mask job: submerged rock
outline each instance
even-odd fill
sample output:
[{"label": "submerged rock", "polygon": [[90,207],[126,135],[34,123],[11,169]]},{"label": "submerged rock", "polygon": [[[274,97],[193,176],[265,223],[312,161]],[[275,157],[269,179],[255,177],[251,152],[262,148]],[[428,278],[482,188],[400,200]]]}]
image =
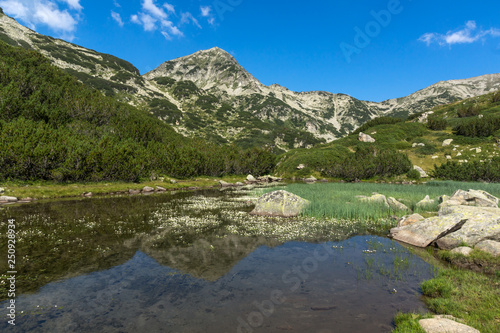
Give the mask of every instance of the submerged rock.
[{"label": "submerged rock", "polygon": [[300,215],[305,207],[309,204],[309,201],[302,198],[292,193],[282,190],[267,193],[259,198],[254,209],[250,214],[253,215],[286,217],[292,217]]}]

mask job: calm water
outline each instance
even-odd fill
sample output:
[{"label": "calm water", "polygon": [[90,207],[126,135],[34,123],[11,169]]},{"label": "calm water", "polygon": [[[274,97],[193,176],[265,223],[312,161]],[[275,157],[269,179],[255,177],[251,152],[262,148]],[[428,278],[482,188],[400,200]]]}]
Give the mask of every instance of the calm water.
[{"label": "calm water", "polygon": [[[76,200],[11,207],[0,211],[2,236],[6,234],[6,219],[16,219],[18,238],[16,267],[18,271],[16,307],[17,312],[15,332],[225,332],[389,332],[392,328],[392,320],[397,311],[425,311],[419,295],[418,283],[432,277],[434,268],[390,239],[370,235],[352,236],[352,229],[346,236],[337,229],[325,234],[324,224],[287,237],[297,224],[294,220],[281,221],[247,217],[253,202],[242,193],[207,191],[193,194],[184,193],[131,197]],[[14,330],[5,320],[1,320],[0,331]],[[2,259],[1,273],[7,271],[6,262]],[[0,247],[6,252],[6,240],[4,236]],[[260,232],[264,225],[270,227],[265,233]],[[0,307],[6,312],[7,300]],[[7,298],[3,287],[2,300]]]}]

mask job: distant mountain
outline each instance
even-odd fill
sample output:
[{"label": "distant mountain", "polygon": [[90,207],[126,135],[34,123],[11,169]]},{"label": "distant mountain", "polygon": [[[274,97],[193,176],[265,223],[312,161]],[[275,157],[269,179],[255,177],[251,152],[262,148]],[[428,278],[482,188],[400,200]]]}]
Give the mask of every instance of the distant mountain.
[{"label": "distant mountain", "polygon": [[234,143],[243,147],[268,146],[278,151],[311,146],[345,136],[367,121],[380,116],[390,116],[403,117],[462,99],[477,96],[500,89],[500,74],[487,75],[469,79],[440,82],[408,96],[379,103],[359,100],[351,96],[320,91],[304,92],[294,92],[277,84],[266,86],[244,69],[230,54],[219,48],[200,51],[190,55],[165,62],[155,69],[141,76],[136,68],[128,62],[113,56],[90,50],[68,42],[41,35],[23,26],[4,14],[0,14],[0,39],[10,44],[40,51],[56,65],[75,76],[82,82],[129,103],[140,107],[173,126],[177,132],[187,136],[200,137],[221,143]]}]

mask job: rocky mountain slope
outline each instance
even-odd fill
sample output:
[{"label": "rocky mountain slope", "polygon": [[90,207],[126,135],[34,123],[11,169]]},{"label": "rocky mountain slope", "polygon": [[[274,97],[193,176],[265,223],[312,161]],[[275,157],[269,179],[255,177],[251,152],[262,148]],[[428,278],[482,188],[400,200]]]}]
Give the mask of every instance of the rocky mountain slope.
[{"label": "rocky mountain slope", "polygon": [[379,103],[359,100],[351,96],[320,91],[304,92],[295,92],[276,84],[269,86],[264,85],[244,69],[230,54],[219,48],[200,51],[191,55],[167,61],[154,70],[141,76],[133,65],[119,58],[87,49],[71,43],[41,35],[19,24],[13,19],[0,12],[0,39],[10,44],[39,51],[51,60],[53,64],[76,76],[79,80],[121,100],[140,107],[173,126],[177,132],[189,136],[202,137],[221,143],[234,143],[243,147],[268,146],[278,151],[310,146],[343,137],[367,121],[380,116],[391,116],[404,117],[440,105],[480,95],[500,89],[500,73],[470,79],[440,82],[408,96]]}]

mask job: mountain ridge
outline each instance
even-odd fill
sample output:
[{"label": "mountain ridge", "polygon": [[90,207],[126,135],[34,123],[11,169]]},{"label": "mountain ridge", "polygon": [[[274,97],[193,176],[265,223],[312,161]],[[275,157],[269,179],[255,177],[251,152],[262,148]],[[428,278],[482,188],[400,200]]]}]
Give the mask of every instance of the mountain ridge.
[{"label": "mountain ridge", "polygon": [[82,82],[152,114],[171,125],[177,132],[186,136],[201,137],[221,143],[233,143],[246,147],[267,146],[278,151],[285,151],[295,148],[307,148],[322,142],[329,142],[347,135],[366,122],[380,116],[406,117],[412,114],[429,110],[436,106],[479,95],[500,89],[500,73],[459,80],[441,81],[407,96],[376,102],[360,100],[346,94],[323,91],[296,92],[276,83],[268,86],[263,84],[243,67],[232,55],[218,47],[198,51],[192,54],[166,61],[153,70],[141,75],[132,64],[122,59],[37,33],[19,24],[12,18],[0,13],[0,38],[10,44],[39,51],[55,65],[75,76]]}]

